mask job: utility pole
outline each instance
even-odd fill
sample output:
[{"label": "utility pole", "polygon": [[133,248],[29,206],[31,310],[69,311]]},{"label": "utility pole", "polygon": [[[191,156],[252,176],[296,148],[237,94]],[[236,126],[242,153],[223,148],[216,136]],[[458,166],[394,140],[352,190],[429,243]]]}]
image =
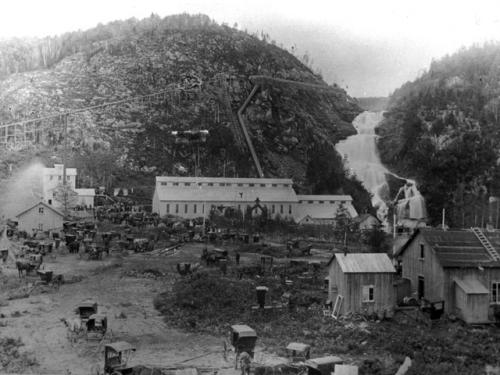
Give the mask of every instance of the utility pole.
[{"label": "utility pole", "polygon": [[64,214],[67,215],[67,208],[68,203],[67,188],[66,166],[67,160],[68,137],[67,133],[68,121],[68,114],[64,114],[66,115],[63,115],[63,128],[64,138],[63,161],[63,190],[64,210]]}]

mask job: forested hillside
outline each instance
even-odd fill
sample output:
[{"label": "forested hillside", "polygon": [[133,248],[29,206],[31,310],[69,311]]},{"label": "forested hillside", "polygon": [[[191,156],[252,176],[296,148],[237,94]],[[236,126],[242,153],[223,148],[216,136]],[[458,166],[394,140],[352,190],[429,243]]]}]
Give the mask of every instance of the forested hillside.
[{"label": "forested hillside", "polygon": [[[170,89],[173,93],[151,100],[86,111],[70,117],[68,125],[72,164],[81,169],[81,184],[110,186],[135,181],[151,185],[155,174],[200,174],[208,176],[256,176],[249,155],[233,116],[253,88],[248,76],[257,74],[298,81],[325,84],[320,77],[293,55],[279,47],[264,34],[258,37],[225,25],[218,25],[206,16],[184,14],[162,18],[154,15],[144,20],[118,21],[89,30],[68,33],[60,36],[28,40],[11,40],[0,42],[0,123],[9,123]],[[245,111],[249,129],[266,177],[293,177],[299,191],[319,193],[346,193],[358,197],[358,210],[364,211],[370,207],[368,195],[358,182],[346,176],[340,158],[333,148],[334,143],[355,132],[350,122],[362,109],[341,89],[333,85],[328,93],[265,85]],[[61,121],[43,122],[47,129],[36,146],[23,151],[29,158],[33,153],[60,158],[64,137],[60,134]],[[171,136],[171,131],[209,130],[206,142],[178,142]]]},{"label": "forested hillside", "polygon": [[[465,49],[432,63],[428,71],[413,82],[406,83],[391,96],[388,110],[377,132],[380,136],[379,147],[383,161],[405,176],[411,176],[417,180],[426,199],[432,222],[440,222],[442,209],[446,208],[448,224],[464,227],[486,224],[489,214],[488,208],[488,196],[500,196],[500,44],[486,44]],[[496,222],[495,212],[490,214]]]}]

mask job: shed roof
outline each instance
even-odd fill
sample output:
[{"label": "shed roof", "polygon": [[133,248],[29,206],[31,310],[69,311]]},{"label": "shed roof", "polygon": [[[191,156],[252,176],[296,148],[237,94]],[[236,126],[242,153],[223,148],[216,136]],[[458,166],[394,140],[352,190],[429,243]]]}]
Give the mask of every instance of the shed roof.
[{"label": "shed roof", "polygon": [[73,190],[80,196],[95,196],[95,189],[89,188],[78,188]]},{"label": "shed roof", "polygon": [[57,214],[62,217],[64,217],[64,214],[58,210],[42,201],[39,202],[25,210],[15,216],[18,218],[19,218],[33,209],[39,206],[40,205],[42,205],[47,208],[51,210]]},{"label": "shed roof", "polygon": [[489,290],[478,280],[474,278],[468,278],[464,279],[456,278],[454,280],[461,289],[467,294],[489,294]]},{"label": "shed roof", "polygon": [[336,259],[343,273],[395,273],[396,271],[392,263],[387,254],[383,253],[350,253],[346,254],[342,253],[335,253],[329,263]]},{"label": "shed roof", "polygon": [[[446,231],[428,228],[418,228],[396,255],[403,255],[406,250],[420,233],[427,244],[432,247],[439,261],[443,267],[476,267],[480,264],[487,267],[500,267],[500,262],[493,260],[474,233],[468,230],[450,230]],[[483,233],[489,240],[499,253],[500,251],[500,232],[488,232],[484,231]]]}]

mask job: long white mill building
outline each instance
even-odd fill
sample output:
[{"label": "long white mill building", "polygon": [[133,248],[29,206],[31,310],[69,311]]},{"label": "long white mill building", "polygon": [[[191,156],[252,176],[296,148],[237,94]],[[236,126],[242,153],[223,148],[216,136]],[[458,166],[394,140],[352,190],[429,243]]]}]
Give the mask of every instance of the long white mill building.
[{"label": "long white mill building", "polygon": [[152,210],[162,216],[169,214],[185,218],[208,217],[213,206],[223,210],[229,207],[241,210],[244,214],[249,207],[254,207],[258,198],[261,207],[267,207],[267,211],[273,218],[278,216],[306,224],[329,224],[333,222],[341,207],[344,207],[348,215],[355,218],[358,214],[352,204],[352,198],[348,195],[297,195],[293,188],[291,179],[253,178],[197,177],[158,176],[156,180],[155,191],[153,197]]}]

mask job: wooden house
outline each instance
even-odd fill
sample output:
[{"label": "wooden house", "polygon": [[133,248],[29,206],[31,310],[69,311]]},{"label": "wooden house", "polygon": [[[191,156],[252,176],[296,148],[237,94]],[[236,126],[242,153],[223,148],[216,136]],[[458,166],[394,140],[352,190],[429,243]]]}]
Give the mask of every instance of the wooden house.
[{"label": "wooden house", "polygon": [[393,284],[396,271],[389,257],[384,253],[336,253],[331,259],[328,264],[329,270],[329,299],[333,304],[337,301],[337,296],[341,296],[342,302],[340,309],[340,314],[344,314],[352,312],[369,313],[380,313],[388,310],[394,307],[395,303],[395,292]]},{"label": "wooden house", "polygon": [[43,202],[40,202],[20,213],[16,216],[18,220],[18,229],[27,231],[29,233],[36,231],[58,230],[63,227],[64,214],[53,207]]},{"label": "wooden house", "polygon": [[455,314],[467,323],[483,323],[492,319],[494,305],[500,305],[500,232],[482,232],[478,229],[472,230],[453,230],[445,231],[425,228],[421,228],[416,230],[397,255],[402,267],[402,277],[410,281],[412,293],[417,297],[425,299],[431,302],[444,301],[445,312]]}]

